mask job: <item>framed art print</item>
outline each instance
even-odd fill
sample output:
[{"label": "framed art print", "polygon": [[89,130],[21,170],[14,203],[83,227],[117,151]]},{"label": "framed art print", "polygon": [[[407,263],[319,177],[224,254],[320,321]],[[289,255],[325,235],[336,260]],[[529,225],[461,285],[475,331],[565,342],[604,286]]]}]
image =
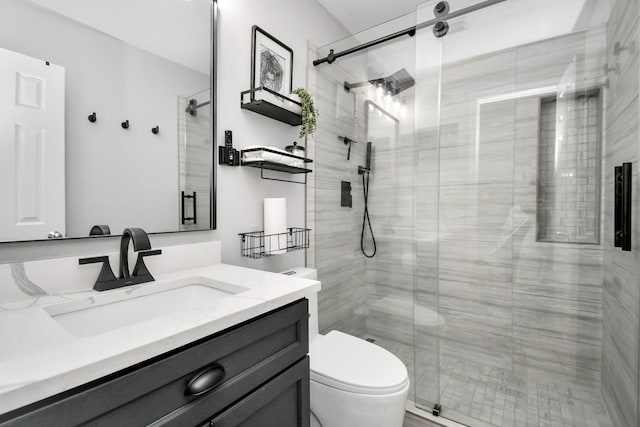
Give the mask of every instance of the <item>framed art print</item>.
[{"label": "framed art print", "polygon": [[291,93],[292,89],[293,53],[292,49],[287,46],[256,25],[252,26],[252,50],[251,89],[262,87],[287,97]]}]

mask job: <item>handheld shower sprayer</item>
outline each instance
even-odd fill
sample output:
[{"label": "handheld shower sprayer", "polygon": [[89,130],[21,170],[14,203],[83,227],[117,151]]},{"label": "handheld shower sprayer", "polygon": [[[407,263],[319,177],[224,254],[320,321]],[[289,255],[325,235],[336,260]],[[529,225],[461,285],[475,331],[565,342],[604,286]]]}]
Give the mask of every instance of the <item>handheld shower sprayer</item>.
[{"label": "handheld shower sprayer", "polygon": [[[358,173],[362,175],[364,196],[364,208],[363,221],[361,235],[361,252],[368,258],[373,258],[378,250],[373,232],[368,210],[369,179],[371,171],[372,142],[368,140],[366,151],[366,166],[358,166]],[[365,234],[367,223],[373,244],[373,252],[370,254],[367,253],[364,247]]]},{"label": "handheld shower sprayer", "polygon": [[[370,173],[371,171],[371,166],[372,146],[372,142],[368,140],[366,148],[366,161],[365,166],[358,166],[358,173],[361,174]],[[368,175],[367,178],[368,180]]]}]

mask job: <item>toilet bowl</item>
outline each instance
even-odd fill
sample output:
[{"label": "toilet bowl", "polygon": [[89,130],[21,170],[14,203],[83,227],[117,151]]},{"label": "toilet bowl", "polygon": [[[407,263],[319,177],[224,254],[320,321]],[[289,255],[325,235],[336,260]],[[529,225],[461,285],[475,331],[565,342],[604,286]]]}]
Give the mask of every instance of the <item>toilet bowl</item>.
[{"label": "toilet bowl", "polygon": [[[405,406],[410,384],[406,367],[396,356],[381,347],[358,338],[338,331],[332,331],[324,335],[318,334],[318,318],[317,295],[313,295],[309,300],[309,316],[311,415],[311,427],[401,427],[404,419]],[[316,281],[317,275],[315,269],[297,268],[283,273]]]}]

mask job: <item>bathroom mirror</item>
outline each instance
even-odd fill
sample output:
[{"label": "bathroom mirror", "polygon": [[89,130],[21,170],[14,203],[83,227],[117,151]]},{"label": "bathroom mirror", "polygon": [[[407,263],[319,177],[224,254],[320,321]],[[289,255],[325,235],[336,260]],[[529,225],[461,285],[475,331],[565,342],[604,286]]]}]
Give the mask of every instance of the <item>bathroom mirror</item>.
[{"label": "bathroom mirror", "polygon": [[50,238],[77,238],[121,233],[125,227],[141,227],[152,233],[215,229],[214,178],[212,129],[215,101],[213,97],[215,0],[110,0],[3,0],[0,9],[0,192],[3,201],[0,205],[0,242],[46,240]]}]

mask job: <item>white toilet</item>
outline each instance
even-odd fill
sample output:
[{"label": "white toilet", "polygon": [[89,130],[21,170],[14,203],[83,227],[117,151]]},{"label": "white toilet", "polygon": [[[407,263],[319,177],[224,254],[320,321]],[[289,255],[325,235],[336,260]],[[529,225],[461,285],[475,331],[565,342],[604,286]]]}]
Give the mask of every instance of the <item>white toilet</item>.
[{"label": "white toilet", "polygon": [[[309,320],[311,396],[311,427],[401,427],[404,419],[405,405],[409,390],[409,380],[406,367],[395,355],[376,345],[366,341],[338,331],[332,331],[325,335],[318,334],[318,315],[317,294],[309,299]],[[317,274],[315,269],[297,268],[283,273],[316,281]]]}]

